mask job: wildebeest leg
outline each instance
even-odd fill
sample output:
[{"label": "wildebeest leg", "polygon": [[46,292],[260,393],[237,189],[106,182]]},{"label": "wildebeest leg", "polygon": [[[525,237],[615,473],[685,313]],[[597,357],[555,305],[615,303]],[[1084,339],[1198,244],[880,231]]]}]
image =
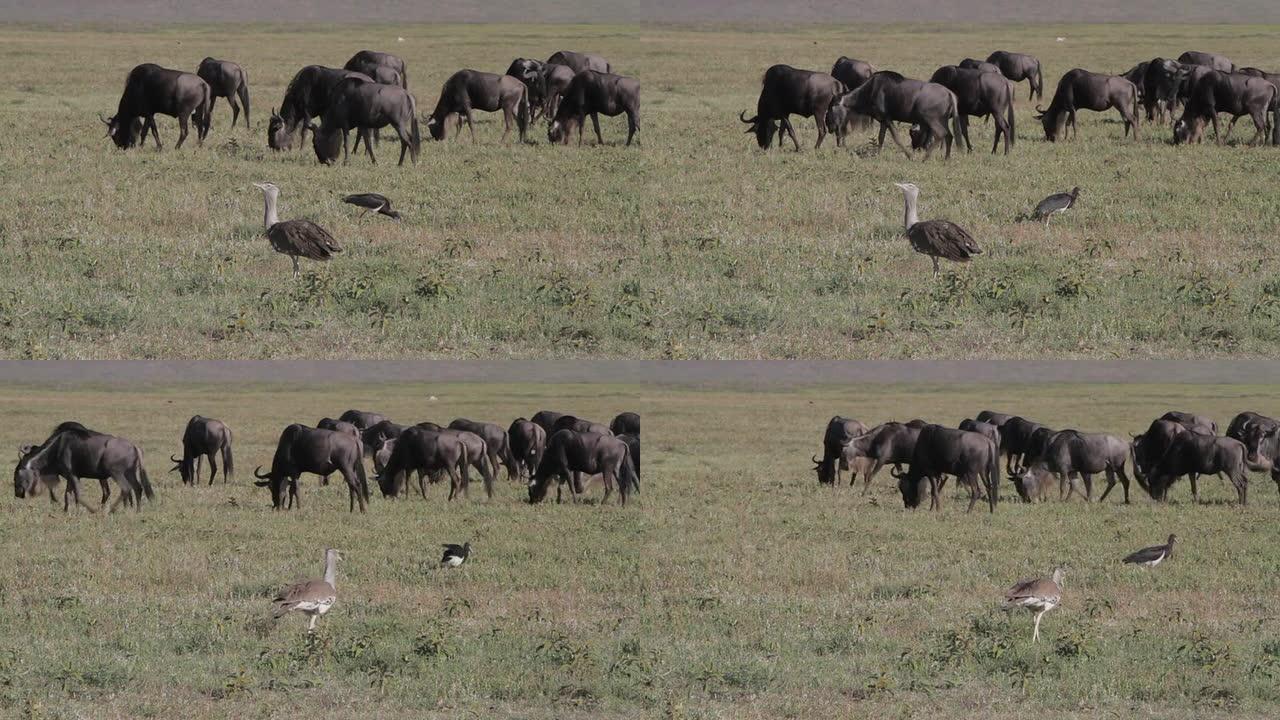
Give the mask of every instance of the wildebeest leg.
[{"label": "wildebeest leg", "polygon": [[465,110],[465,119],[473,145],[476,141],[474,131],[473,116],[471,108],[467,107]]},{"label": "wildebeest leg", "polygon": [[362,138],[363,138],[367,154],[372,164],[376,165],[376,158],[373,153],[371,139],[371,132],[369,128],[362,127],[357,130],[357,135]]},{"label": "wildebeest leg", "polygon": [[864,474],[864,483],[861,495],[866,494],[874,477],[884,465],[883,461],[877,458],[871,469]]},{"label": "wildebeest leg", "polygon": [[[884,129],[886,128],[891,138],[908,159],[912,157],[909,149],[904,146],[891,121],[882,126],[881,139],[881,143],[883,146],[883,139]],[[931,150],[931,144],[929,149],[926,154],[926,159],[928,159],[928,155]]]},{"label": "wildebeest leg", "polygon": [[[349,163],[349,152],[348,148],[349,138],[349,130],[342,130],[343,138],[343,159],[344,165]],[[359,132],[357,132],[357,139],[361,137]]]},{"label": "wildebeest leg", "polygon": [[[969,134],[969,116],[961,113],[958,117],[961,134],[960,140],[962,140],[968,153],[972,153],[973,148]],[[996,141],[998,144],[999,134],[999,126],[997,123]]]},{"label": "wildebeest leg", "polygon": [[971,512],[979,498],[977,479],[974,477],[967,475],[964,478],[964,482],[968,487],[970,494],[970,500],[966,512]]},{"label": "wildebeest leg", "polygon": [[942,486],[942,478],[933,476],[929,477],[930,491],[930,510],[940,510],[940,497]]},{"label": "wildebeest leg", "polygon": [[[127,478],[122,475],[112,474],[111,478],[121,490],[120,495],[109,507],[107,511],[109,514],[114,512],[122,502],[132,498],[132,484]],[[139,511],[141,508],[141,502],[137,503]],[[103,504],[105,507],[105,498]]]},{"label": "wildebeest leg", "polygon": [[357,502],[362,513],[366,511],[365,502],[361,486],[358,479],[353,472],[345,468],[341,471],[349,489],[349,512],[354,512]]},{"label": "wildebeest leg", "polygon": [[1085,489],[1085,501],[1089,503],[1093,502],[1093,487],[1092,474],[1081,472],[1080,475],[1083,481]]},{"label": "wildebeest leg", "polygon": [[500,142],[505,144],[509,136],[512,122],[514,118],[514,113],[511,107],[506,105],[502,106],[504,125],[504,132]]},{"label": "wildebeest leg", "polygon": [[213,483],[218,470],[215,458],[215,454],[212,450],[207,456],[208,457],[210,473],[209,474],[209,483],[210,487]]},{"label": "wildebeest leg", "polygon": [[628,137],[626,143],[627,147],[631,145],[633,137],[638,133],[639,128],[638,113],[632,110],[628,110],[626,114],[628,122]]},{"label": "wildebeest leg", "polygon": [[826,114],[826,107],[816,108],[814,115],[818,133],[818,137],[815,146],[815,151],[819,149],[827,133],[825,120]]},{"label": "wildebeest leg", "polygon": [[189,129],[190,115],[186,114],[182,114],[178,118],[180,129],[180,133],[179,138],[174,148],[179,150],[189,133]]},{"label": "wildebeest leg", "polygon": [[604,486],[604,495],[601,504],[603,506],[607,503],[613,491],[613,475],[611,471],[607,469],[605,469],[602,474],[602,479]]},{"label": "wildebeest leg", "polygon": [[[1198,473],[1190,473],[1188,477],[1192,488],[1194,502],[1199,503],[1198,486]],[[1167,495],[1167,486],[1164,491]]]},{"label": "wildebeest leg", "polygon": [[1105,471],[1107,480],[1107,485],[1099,500],[1100,502],[1105,501],[1111,491],[1116,483],[1116,473],[1112,468],[1108,466]]},{"label": "wildebeest leg", "polygon": [[590,115],[593,126],[593,129],[597,138],[597,145],[603,145],[603,141],[599,121],[599,117],[598,113],[593,112]]},{"label": "wildebeest leg", "polygon": [[[793,143],[796,152],[800,152],[801,149],[788,116],[783,118],[781,121],[781,126],[787,133]],[[781,139],[779,145],[781,148]]]},{"label": "wildebeest leg", "polygon": [[[418,485],[422,499],[426,500],[426,481],[424,473],[420,471],[418,473]],[[456,478],[454,469],[450,467],[446,469],[450,479],[450,487],[452,488],[456,483]]]},{"label": "wildebeest leg", "polygon": [[1256,131],[1249,143],[1251,145],[1256,145],[1261,138],[1265,145],[1266,129],[1266,120],[1265,113],[1255,112],[1251,112],[1250,114],[1255,126]]},{"label": "wildebeest leg", "polygon": [[[96,512],[96,509],[83,500],[80,495],[79,488],[79,478],[73,475],[70,475],[66,477],[68,484],[68,489],[76,504],[82,506],[90,512]],[[64,512],[66,509],[66,504],[64,500]]]},{"label": "wildebeest leg", "polygon": [[147,128],[149,127],[153,137],[153,139],[157,149],[163,149],[158,134],[158,130],[153,115],[148,115],[145,122],[142,135],[145,140]]}]

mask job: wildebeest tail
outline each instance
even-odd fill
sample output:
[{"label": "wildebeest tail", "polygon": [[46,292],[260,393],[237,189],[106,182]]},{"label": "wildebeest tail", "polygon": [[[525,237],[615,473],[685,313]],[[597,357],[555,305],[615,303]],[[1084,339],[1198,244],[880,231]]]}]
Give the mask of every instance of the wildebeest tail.
[{"label": "wildebeest tail", "polygon": [[522,138],[526,132],[531,121],[531,111],[528,97],[529,93],[528,88],[522,84],[520,101],[518,105],[517,118],[518,129]]},{"label": "wildebeest tail", "polygon": [[996,448],[991,454],[988,461],[988,466],[986,470],[987,480],[987,488],[990,512],[994,512],[998,501],[999,481],[1000,477],[999,456],[999,452]]},{"label": "wildebeest tail", "polygon": [[639,476],[632,462],[629,448],[623,458],[620,470],[620,479],[624,487],[629,484],[632,490],[638,495],[640,491],[640,483]]},{"label": "wildebeest tail", "polygon": [[411,137],[410,148],[412,161],[416,163],[418,159],[421,143],[421,138],[419,121],[416,109],[416,100],[411,93],[409,96],[411,111]]},{"label": "wildebeest tail", "polygon": [[948,91],[950,96],[950,108],[952,115],[953,134],[955,138],[962,138],[960,115],[958,111],[958,101],[954,92]]},{"label": "wildebeest tail", "polygon": [[1009,141],[1010,145],[1016,144],[1016,115],[1014,105],[1012,83],[1009,83],[1009,99],[1007,113],[1007,121],[1009,129]]},{"label": "wildebeest tail", "polygon": [[407,70],[407,66],[401,66],[400,71],[401,83],[404,90],[408,91],[409,87],[408,83]]},{"label": "wildebeest tail", "polygon": [[243,108],[246,128],[250,128],[250,103],[247,76],[247,73],[241,69],[240,82],[237,93]]},{"label": "wildebeest tail", "polygon": [[362,455],[357,455],[354,468],[356,476],[360,484],[360,492],[366,504],[369,500],[369,491],[366,470],[363,461]]},{"label": "wildebeest tail", "polygon": [[148,500],[154,499],[154,492],[143,462],[143,454],[141,448],[135,448],[135,454],[136,466],[135,470],[136,476],[135,484],[139,487]]},{"label": "wildebeest tail", "polygon": [[[234,476],[234,468],[231,438],[231,432],[228,428],[222,449],[222,453],[224,477],[224,483],[230,481]],[[212,484],[212,475],[210,481]]]},{"label": "wildebeest tail", "polygon": [[1044,87],[1042,68],[1040,61],[1037,58],[1036,65],[1036,79],[1037,77],[1036,85],[1038,89],[1036,91],[1037,99],[1043,100],[1043,85]]}]

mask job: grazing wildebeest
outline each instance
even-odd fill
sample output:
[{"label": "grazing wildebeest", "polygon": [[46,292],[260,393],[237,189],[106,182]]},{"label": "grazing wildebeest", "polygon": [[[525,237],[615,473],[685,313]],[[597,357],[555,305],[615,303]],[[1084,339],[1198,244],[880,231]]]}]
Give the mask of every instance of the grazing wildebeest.
[{"label": "grazing wildebeest", "polygon": [[1072,492],[1079,492],[1073,478],[1078,475],[1084,482],[1083,496],[1088,503],[1093,500],[1093,474],[1105,472],[1107,479],[1107,486],[1102,495],[1101,500],[1105,499],[1118,480],[1122,483],[1125,504],[1129,503],[1129,480],[1124,469],[1129,457],[1129,444],[1119,437],[1103,433],[1083,433],[1073,430],[1066,430],[1054,434],[1047,448],[1019,474],[1028,488],[1036,484],[1037,477],[1047,474],[1055,475],[1059,482],[1059,499],[1069,499]]},{"label": "grazing wildebeest", "polygon": [[[799,69],[780,64],[768,68],[763,77],[756,115],[747,120],[744,111],[740,113],[740,120],[749,126],[746,132],[755,134],[759,148],[769,149],[776,133],[781,148],[784,131],[792,140],[798,153],[800,148],[789,119],[792,114],[814,118],[817,125],[818,137],[815,149],[820,146],[829,128],[828,112],[839,96],[847,90],[844,83],[825,73]],[[847,116],[841,115],[839,127],[848,125]],[[837,142],[842,140],[837,133]]]},{"label": "grazing wildebeest", "polygon": [[1215,421],[1205,416],[1179,411],[1168,411],[1158,419],[1179,423],[1190,430],[1203,434],[1216,435],[1218,429]]},{"label": "grazing wildebeest", "polygon": [[467,448],[459,434],[414,426],[406,428],[398,438],[388,443],[392,450],[377,478],[381,491],[385,497],[394,498],[407,491],[407,481],[410,473],[417,472],[421,498],[426,499],[426,478],[444,472],[450,477],[449,501],[469,484],[468,466],[471,462]]},{"label": "grazing wildebeest", "polygon": [[118,148],[125,149],[144,144],[149,129],[158,150],[161,146],[154,117],[157,113],[174,117],[179,121],[180,135],[175,147],[179,149],[189,134],[189,123],[194,123],[197,130],[197,143],[201,145],[208,132],[212,102],[210,85],[194,73],[167,69],[153,63],[144,63],[133,68],[129,74],[115,115],[110,118],[100,118],[107,127],[107,133]]},{"label": "grazing wildebeest", "polygon": [[1023,474],[1013,474],[1011,479],[1017,493],[1024,502],[1031,503],[1043,502],[1049,499],[1055,478],[1049,472],[1037,473],[1027,472]]},{"label": "grazing wildebeest", "polygon": [[353,55],[344,66],[345,70],[361,73],[376,79],[380,73],[379,69],[385,68],[395,72],[399,78],[398,84],[404,89],[408,91],[408,84],[406,64],[403,60],[392,54],[378,51],[362,50]]},{"label": "grazing wildebeest", "polygon": [[[1168,489],[1179,476],[1199,474],[1223,474],[1233,485],[1237,493],[1238,502],[1242,505],[1247,504],[1247,470],[1266,471],[1271,467],[1251,463],[1243,443],[1232,438],[1204,435],[1188,431],[1176,435],[1164,454],[1155,464],[1148,477],[1149,491],[1155,500],[1166,501]],[[1198,494],[1193,492],[1198,503]]]},{"label": "grazing wildebeest", "polygon": [[[497,467],[490,462],[487,444],[483,437],[470,431],[444,427],[432,422],[420,422],[416,427],[449,435],[455,436],[466,448],[469,461],[472,467],[479,471],[482,477],[487,497],[493,498],[493,485],[496,478]],[[464,496],[469,497],[469,476],[461,487]]]},{"label": "grazing wildebeest", "polygon": [[589,70],[584,70],[576,74],[562,95],[548,130],[549,142],[567,144],[573,131],[576,126],[581,146],[586,117],[590,115],[598,144],[603,144],[599,122],[599,114],[614,117],[625,113],[629,129],[626,144],[630,146],[639,129],[640,83],[635,78]]},{"label": "grazing wildebeest", "polygon": [[[995,73],[1003,76],[999,67],[993,63],[982,61],[972,58],[966,58],[957,64],[957,68],[975,70],[990,73]],[[1010,84],[1011,92],[1012,88]]]},{"label": "grazing wildebeest", "polygon": [[[853,460],[857,458],[866,458],[872,461],[869,467],[862,467],[864,482],[862,492],[864,496],[876,474],[886,465],[893,465],[897,467],[910,462],[920,431],[927,423],[913,420],[909,423],[889,422],[879,425],[852,439],[845,445],[842,460],[851,467],[855,467]],[[857,472],[851,475],[851,486],[856,479]]]},{"label": "grazing wildebeest", "polygon": [[556,422],[561,418],[565,416],[565,413],[547,410],[540,410],[531,417],[531,421],[543,428],[547,435],[551,435]]},{"label": "grazing wildebeest", "polygon": [[930,81],[944,86],[953,92],[957,100],[959,135],[971,153],[972,147],[968,132],[969,128],[968,116],[993,117],[995,127],[992,154],[996,153],[1002,134],[1004,138],[1004,154],[1008,154],[1015,138],[1015,120],[1011,84],[999,73],[944,65],[934,73]]},{"label": "grazing wildebeest", "polygon": [[890,471],[898,479],[905,506],[913,509],[919,506],[924,490],[929,493],[931,510],[940,508],[940,492],[946,475],[954,475],[970,492],[969,512],[984,492],[980,482],[984,481],[990,511],[994,512],[997,502],[999,475],[999,450],[991,439],[977,433],[928,424],[920,431],[907,472]]},{"label": "grazing wildebeest", "polygon": [[1067,72],[1060,80],[1048,110],[1043,110],[1037,105],[1037,119],[1042,123],[1047,141],[1054,142],[1061,133],[1065,139],[1067,127],[1077,138],[1076,112],[1081,109],[1101,112],[1111,108],[1118,109],[1124,121],[1126,137],[1133,130],[1134,140],[1138,139],[1137,86],[1123,77],[1090,72],[1076,67]]},{"label": "grazing wildebeest", "polygon": [[[1214,70],[1204,74],[1192,85],[1182,116],[1174,126],[1174,143],[1200,142],[1206,125],[1211,123],[1218,143],[1226,142],[1238,117],[1249,115],[1255,126],[1255,134],[1249,143],[1267,142],[1268,112],[1280,113],[1277,86],[1263,78]],[[1225,135],[1219,133],[1218,113],[1231,114],[1232,120]]]},{"label": "grazing wildebeest", "polygon": [[576,503],[583,488],[580,475],[601,474],[605,490],[602,504],[608,501],[616,482],[624,507],[630,494],[639,484],[627,443],[617,437],[595,433],[581,433],[570,430],[561,430],[550,436],[545,453],[528,486],[530,504],[542,502],[553,479],[557,482],[557,502],[561,501],[562,486],[569,483],[572,500]]},{"label": "grazing wildebeest", "polygon": [[966,419],[959,422],[958,429],[979,433],[991,439],[999,449],[1002,443],[1000,431],[998,426],[989,422],[972,419]]},{"label": "grazing wildebeest", "polygon": [[1228,73],[1233,72],[1235,67],[1233,62],[1224,56],[1214,53],[1192,51],[1188,51],[1181,54],[1177,60],[1183,64],[1199,65],[1211,67],[1212,69]]},{"label": "grazing wildebeest", "polygon": [[939,84],[906,78],[896,72],[881,71],[876,73],[863,85],[837,99],[827,117],[828,127],[835,129],[843,125],[848,113],[868,115],[880,123],[878,144],[882,149],[886,132],[890,134],[899,148],[910,158],[911,150],[904,146],[894,127],[894,122],[905,122],[919,125],[925,134],[925,160],[929,159],[936,144],[941,141],[945,146],[945,156],[949,159],[954,135],[949,122],[954,126],[956,134],[961,130],[957,98],[951,90]]},{"label": "grazing wildebeest", "polygon": [[617,415],[610,423],[609,428],[612,433],[616,435],[628,434],[638,436],[640,435],[640,414],[633,412],[624,412]]},{"label": "grazing wildebeest", "polygon": [[391,124],[400,139],[401,149],[398,165],[402,166],[407,153],[416,164],[420,148],[421,139],[415,101],[412,95],[400,87],[349,78],[339,82],[331,90],[331,102],[323,112],[320,128],[314,129],[313,147],[320,162],[327,165],[337,160],[339,138],[345,163],[348,159],[349,130],[355,129],[365,144],[366,152],[371,162],[376,163],[371,144],[371,132]]},{"label": "grazing wildebeest", "polygon": [[1043,99],[1043,76],[1041,62],[1035,57],[1030,55],[1005,51],[995,51],[989,55],[986,61],[996,66],[1005,77],[1015,83],[1024,80],[1028,81],[1030,86],[1029,99]]},{"label": "grazing wildebeest", "polygon": [[302,473],[308,472],[323,476],[336,472],[341,473],[349,489],[350,510],[354,511],[357,505],[362,513],[366,510],[368,499],[368,486],[363,461],[363,449],[359,438],[342,432],[309,427],[301,424],[292,424],[285,428],[279,438],[270,472],[262,474],[260,465],[253,474],[260,480],[254,485],[270,488],[274,510],[284,509],[286,490],[289,510],[296,503],[301,509],[301,500],[298,491],[298,480]]},{"label": "grazing wildebeest", "polygon": [[611,64],[599,55],[588,53],[581,53],[570,51],[558,51],[550,56],[546,62],[550,64],[560,65],[568,67],[575,73],[579,73],[585,70],[591,70],[602,73],[612,73]]},{"label": "grazing wildebeest", "polygon": [[250,108],[247,75],[241,66],[237,63],[206,57],[199,65],[197,75],[207,83],[211,91],[209,110],[211,116],[217,97],[225,97],[233,110],[232,128],[240,114],[242,104],[246,128],[250,128]]},{"label": "grazing wildebeest", "polygon": [[[378,446],[371,447],[363,443],[363,433],[357,426],[350,422],[326,417],[317,422],[316,428],[338,432],[351,436],[362,443],[362,453],[368,454],[376,451]],[[322,474],[320,484],[328,487],[330,479],[329,474]]]},{"label": "grazing wildebeest", "polygon": [[[1211,437],[1215,434],[1207,425],[1191,423],[1185,424],[1169,419],[1162,418],[1154,421],[1143,434],[1133,436],[1133,440],[1130,444],[1132,457],[1134,462],[1134,473],[1139,485],[1151,495],[1156,498],[1155,490],[1148,483],[1148,478],[1157,463],[1165,454],[1176,438],[1184,434],[1196,434]],[[1190,473],[1189,478],[1194,498],[1198,501],[1198,473]],[[1170,413],[1166,416],[1196,417],[1183,413]]]},{"label": "grazing wildebeest", "polygon": [[1142,65],[1143,71],[1137,83],[1140,90],[1141,99],[1146,111],[1148,121],[1165,122],[1166,116],[1171,117],[1178,99],[1179,90],[1187,75],[1187,70],[1178,62],[1162,58],[1155,58]]},{"label": "grazing wildebeest", "polygon": [[818,481],[822,484],[838,484],[840,480],[840,473],[844,468],[843,449],[854,438],[867,433],[867,426],[856,419],[847,418],[837,415],[830,419],[824,431],[823,442],[824,457],[817,464]]},{"label": "grazing wildebeest", "polygon": [[540,462],[546,446],[547,431],[538,424],[523,418],[517,418],[508,429],[508,440],[512,455],[517,465],[517,476],[522,479],[530,479]]},{"label": "grazing wildebeest", "polygon": [[447,428],[470,432],[484,439],[489,463],[495,474],[500,464],[506,468],[508,481],[518,476],[518,470],[513,456],[507,431],[494,423],[480,422],[462,418],[458,418],[451,422]]},{"label": "grazing wildebeest", "polygon": [[473,110],[488,112],[502,110],[504,121],[503,143],[508,138],[513,120],[517,125],[520,142],[525,142],[527,129],[531,118],[530,113],[529,91],[524,82],[516,77],[465,69],[455,72],[444,84],[437,104],[426,123],[432,139],[443,140],[446,135],[446,125],[451,118],[457,118],[457,129],[464,119],[474,144]]},{"label": "grazing wildebeest", "polygon": [[181,459],[171,456],[184,484],[193,485],[199,482],[202,458],[207,458],[210,468],[209,485],[212,485],[218,470],[215,457],[219,452],[222,456],[224,484],[230,481],[233,475],[232,436],[231,430],[221,421],[196,415],[189,420],[182,436],[183,454]]},{"label": "grazing wildebeest", "polygon": [[301,129],[301,143],[305,147],[307,130],[311,129],[310,121],[322,115],[331,104],[334,87],[341,81],[354,78],[373,83],[372,77],[362,73],[316,65],[303,67],[291,80],[278,112],[273,108],[268,130],[268,146],[274,150],[284,150],[292,147],[294,133]]},{"label": "grazing wildebeest", "polygon": [[1006,458],[1006,470],[1010,475],[1014,474],[1015,461],[1021,463],[1031,444],[1032,437],[1036,431],[1045,426],[1018,416],[1013,416],[999,426],[1001,431],[1001,449]]},{"label": "grazing wildebeest", "polygon": [[64,511],[69,510],[69,499],[93,512],[93,508],[80,498],[79,480],[83,478],[99,480],[103,489],[102,506],[106,506],[110,493],[106,482],[109,478],[118,486],[120,494],[108,511],[114,511],[122,502],[131,503],[140,511],[142,495],[153,500],[154,493],[144,466],[142,451],[133,443],[125,439],[89,430],[79,423],[66,422],[59,425],[42,444],[22,446],[14,474],[15,496],[19,498],[35,493],[38,485],[42,483],[49,487],[47,479],[51,476],[63,478],[67,484],[64,494]]}]

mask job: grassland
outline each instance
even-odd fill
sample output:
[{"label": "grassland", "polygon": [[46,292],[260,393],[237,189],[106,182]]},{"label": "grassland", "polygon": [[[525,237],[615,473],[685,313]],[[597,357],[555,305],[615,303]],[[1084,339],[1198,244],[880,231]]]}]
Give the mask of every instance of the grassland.
[{"label": "grassland", "polygon": [[[1248,508],[1234,507],[1217,481],[1206,481],[1207,504],[1192,506],[1182,485],[1169,505],[1002,504],[996,515],[967,514],[953,497],[939,514],[907,513],[885,481],[866,495],[817,487],[807,461],[827,417],[838,411],[871,421],[919,415],[951,423],[984,407],[1014,408],[1049,423],[1126,432],[1173,406],[1226,418],[1243,407],[1275,407],[1274,387],[1041,384],[1035,387],[931,386],[821,387],[780,391],[590,385],[247,386],[241,393],[202,387],[85,390],[8,386],[0,392],[0,443],[12,447],[70,416],[139,441],[160,484],[158,503],[139,514],[65,516],[41,499],[0,503],[0,715],[27,717],[471,717],[570,718],[1053,717],[1265,718],[1280,709],[1280,643],[1273,600],[1280,588],[1275,533],[1280,498],[1260,475]],[[633,507],[526,506],[517,485],[503,484],[493,502],[375,502],[367,516],[347,515],[343,490],[305,481],[306,511],[272,514],[264,494],[242,479],[268,457],[280,425],[352,406],[377,408],[399,418],[506,417],[554,406],[602,417],[624,407],[641,411],[647,422],[644,492]],[[185,417],[198,411],[234,424],[241,480],[232,486],[182,488],[162,472]],[[271,626],[267,598],[280,583],[318,572],[320,547],[343,548],[339,603],[309,641],[298,617]],[[1047,617],[1042,643],[1030,645],[1030,618],[997,610],[1001,590],[1015,579],[1044,572],[1058,562],[1071,566],[1064,606]],[[1119,565],[1119,556],[1171,533],[1185,540],[1177,558],[1152,573]],[[475,561],[456,573],[432,569],[439,542],[468,538],[477,545]]]},{"label": "grassland", "polygon": [[[603,26],[406,26],[313,28],[188,27],[139,31],[0,28],[0,124],[6,161],[0,168],[0,243],[10,260],[0,271],[0,356],[36,358],[487,357],[861,358],[882,357],[1273,357],[1280,346],[1280,291],[1271,264],[1280,217],[1275,148],[1172,147],[1168,128],[1144,126],[1142,142],[1125,141],[1116,117],[1082,113],[1079,142],[1044,143],[1022,86],[1018,91],[1019,143],[1011,158],[972,154],[922,165],[854,138],[851,150],[813,149],[813,124],[797,123],[805,152],[759,152],[735,118],[755,103],[761,71],[775,61],[822,69],[845,53],[914,75],[1001,46],[1041,56],[1050,88],[1072,66],[1120,72],[1139,60],[1194,47],[1224,52],[1243,64],[1280,67],[1272,26],[847,27],[770,32]],[[551,147],[539,126],[526,146],[499,145],[500,121],[485,117],[477,143],[428,143],[418,167],[394,168],[394,146],[381,145],[382,164],[321,168],[310,151],[274,156],[264,147],[267,114],[296,68],[307,63],[341,64],[356,48],[392,49],[406,58],[421,111],[430,111],[443,78],[461,66],[501,72],[513,56],[542,57],[565,45],[598,51],[643,82],[642,147],[623,148],[620,120],[605,122],[607,147]],[[176,124],[161,121],[166,151],[117,152],[103,137],[97,114],[113,112],[127,70],[142,60],[191,69],[207,54],[236,59],[248,69],[253,95],[254,131],[230,130],[223,103],[206,147],[172,151]],[[309,217],[332,229],[347,251],[295,281],[261,236],[261,195],[249,182],[269,179],[282,186],[282,217]],[[900,236],[902,179],[922,186],[923,217],[947,217],[968,227],[987,251],[978,261],[935,279]],[[1086,193],[1077,211],[1049,229],[1013,220],[1047,194],[1079,184]],[[391,195],[408,216],[402,224],[356,219],[339,195],[370,189]],[[975,122],[980,146],[989,130]]]}]

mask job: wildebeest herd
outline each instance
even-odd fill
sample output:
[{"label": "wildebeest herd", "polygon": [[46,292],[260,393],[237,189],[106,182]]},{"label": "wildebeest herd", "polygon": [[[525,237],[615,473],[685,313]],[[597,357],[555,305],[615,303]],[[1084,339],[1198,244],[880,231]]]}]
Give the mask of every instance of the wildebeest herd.
[{"label": "wildebeest herd", "polygon": [[840,485],[843,471],[850,471],[850,486],[862,475],[864,494],[878,472],[889,464],[906,508],[918,508],[927,498],[930,509],[938,509],[947,476],[969,491],[969,511],[984,497],[993,512],[998,504],[1002,457],[1009,480],[1023,502],[1039,502],[1050,498],[1055,480],[1061,501],[1078,494],[1089,503],[1094,500],[1094,476],[1104,475],[1107,482],[1100,499],[1104,501],[1118,482],[1126,505],[1131,501],[1128,469],[1150,498],[1163,502],[1177,479],[1188,477],[1194,500],[1199,501],[1198,477],[1215,474],[1231,484],[1240,505],[1246,504],[1249,472],[1268,472],[1280,491],[1280,421],[1251,411],[1237,414],[1220,437],[1215,421],[1195,414],[1171,411],[1154,420],[1143,433],[1126,438],[1111,434],[1068,429],[1056,430],[1020,416],[985,410],[953,429],[917,419],[906,422],[888,422],[872,427],[854,419],[837,416],[830,420],[823,435],[823,458],[812,457],[820,484]]},{"label": "wildebeest herd", "polygon": [[[998,152],[1002,138],[1006,155],[1016,142],[1016,120],[1013,103],[1015,83],[1028,81],[1032,98],[1043,99],[1043,68],[1038,58],[1025,54],[997,50],[984,61],[968,58],[955,65],[942,65],[927,82],[878,68],[865,61],[840,56],[829,72],[804,70],[781,64],[770,67],[764,74],[755,115],[748,119],[744,111],[738,116],[763,149],[788,136],[798,152],[800,148],[789,116],[814,117],[819,148],[829,131],[841,146],[850,130],[877,122],[881,149],[887,133],[909,158],[914,150],[924,150],[926,160],[941,143],[948,158],[957,136],[970,151],[969,117],[989,117],[995,125],[992,153]],[[1078,110],[1101,112],[1113,108],[1121,114],[1126,133],[1138,138],[1140,104],[1146,108],[1148,121],[1171,119],[1180,105],[1183,114],[1171,125],[1174,143],[1199,142],[1210,124],[1219,143],[1227,140],[1237,118],[1250,116],[1256,131],[1250,143],[1280,144],[1280,76],[1254,68],[1238,68],[1229,60],[1213,53],[1185,52],[1176,60],[1154,58],[1118,76],[1075,68],[1063,74],[1046,109],[1037,105],[1036,117],[1050,143],[1075,132]],[[900,139],[894,123],[910,124],[911,149]],[[1224,112],[1232,118],[1225,134],[1219,134],[1218,115]]]},{"label": "wildebeest herd", "polygon": [[[617,75],[608,61],[594,54],[558,50],[546,62],[522,57],[513,61],[504,75],[462,68],[445,81],[434,110],[422,119],[434,140],[442,140],[466,123],[474,140],[474,112],[503,112],[506,140],[514,122],[522,143],[531,123],[540,115],[546,118],[548,137],[552,143],[567,143],[575,128],[581,145],[584,123],[589,116],[598,142],[603,144],[598,116],[627,116],[629,146],[639,130],[640,84],[633,78]],[[421,137],[417,100],[410,92],[406,62],[390,53],[362,49],[339,68],[308,64],[294,75],[278,108],[272,108],[267,137],[268,148],[279,151],[293,149],[295,136],[304,147],[308,130],[312,133],[312,148],[323,165],[349,158],[351,131],[356,132],[355,149],[363,142],[370,161],[376,162],[371,142],[382,127],[391,126],[401,142],[400,165],[407,156],[416,163],[420,151]],[[114,143],[122,150],[143,145],[149,130],[157,148],[161,147],[155,115],[175,116],[181,128],[177,147],[181,147],[194,123],[201,144],[210,130],[215,99],[225,96],[232,108],[232,127],[242,111],[249,128],[249,91],[246,71],[234,62],[205,57],[195,74],[147,63],[136,66],[129,74],[115,116],[101,119]]]},{"label": "wildebeest herd", "polygon": [[[547,410],[514,420],[508,427],[459,417],[444,427],[431,421],[402,426],[377,413],[349,409],[336,419],[325,417],[312,426],[294,423],[281,432],[268,470],[255,469],[255,486],[268,488],[274,510],[300,508],[299,478],[305,473],[319,475],[324,486],[332,474],[340,475],[348,490],[350,509],[365,511],[370,498],[366,458],[372,459],[375,480],[384,498],[393,499],[408,495],[411,476],[416,476],[418,493],[426,500],[428,483],[449,479],[448,500],[467,495],[472,470],[480,475],[487,495],[492,499],[499,469],[504,468],[508,480],[526,483],[528,503],[541,503],[554,483],[558,503],[565,488],[576,503],[594,477],[601,477],[606,503],[616,488],[623,505],[640,489],[640,416],[633,412],[621,412],[607,425],[573,415]],[[55,504],[57,487],[65,480],[63,495],[64,512],[72,503],[95,510],[80,494],[80,480],[99,480],[102,492],[101,506],[111,511],[123,503],[141,510],[141,501],[155,496],[140,447],[127,439],[91,430],[78,422],[70,421],[59,424],[42,443],[21,446],[14,472],[15,497],[36,497],[42,486]],[[221,464],[223,484],[235,480],[231,429],[222,421],[197,415],[191,418],[181,433],[182,454],[169,456],[183,483],[194,486],[201,481],[204,461],[208,461],[208,483],[212,486]],[[109,506],[112,482],[119,492]]]}]

